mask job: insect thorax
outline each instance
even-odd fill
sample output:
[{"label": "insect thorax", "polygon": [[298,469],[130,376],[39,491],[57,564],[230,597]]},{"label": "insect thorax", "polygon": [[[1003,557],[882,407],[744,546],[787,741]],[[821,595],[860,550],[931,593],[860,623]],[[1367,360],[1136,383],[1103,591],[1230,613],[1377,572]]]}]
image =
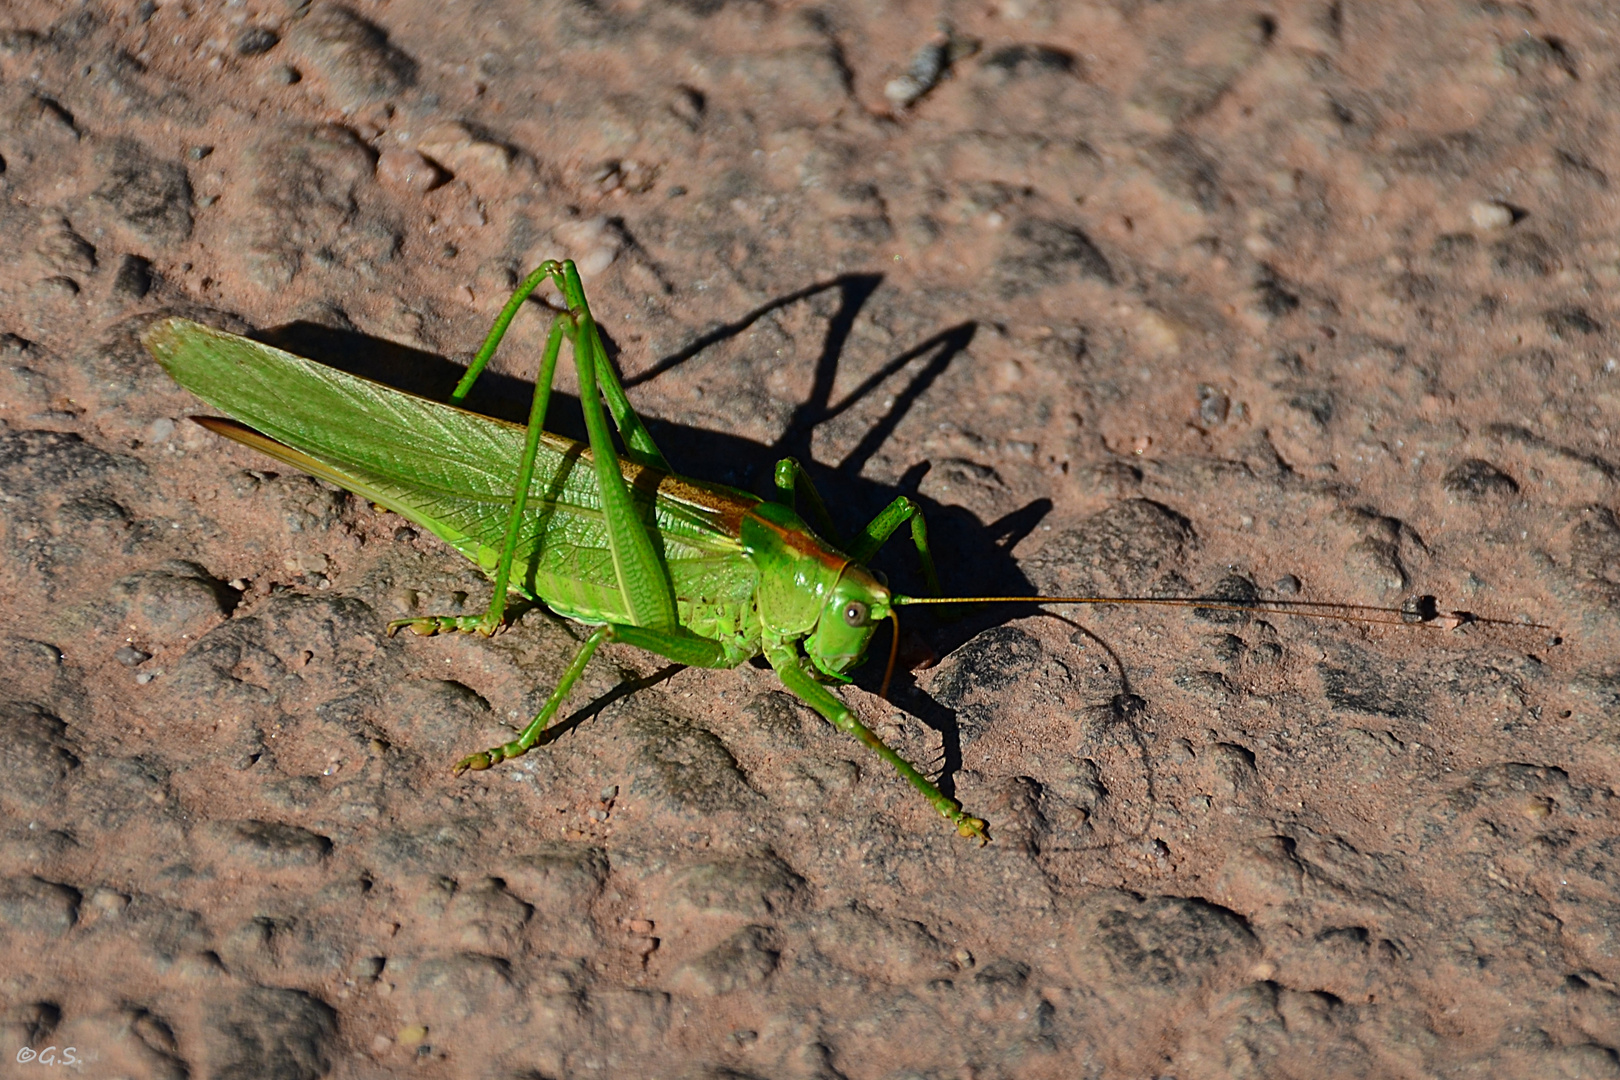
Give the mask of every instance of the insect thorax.
[{"label": "insect thorax", "polygon": [[793,510],[778,503],[764,502],[751,509],[742,519],[741,536],[745,552],[759,575],[757,602],[761,622],[768,631],[781,638],[798,638],[811,632],[820,616],[827,596],[850,559],[819,540]]}]

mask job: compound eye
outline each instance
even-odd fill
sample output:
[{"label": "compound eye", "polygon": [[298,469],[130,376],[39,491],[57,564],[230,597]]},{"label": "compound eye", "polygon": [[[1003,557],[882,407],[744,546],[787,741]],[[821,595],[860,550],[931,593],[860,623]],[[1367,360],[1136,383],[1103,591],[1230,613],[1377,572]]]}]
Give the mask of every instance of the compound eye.
[{"label": "compound eye", "polygon": [[868,609],[867,605],[858,601],[851,601],[843,608],[843,618],[847,625],[854,627],[860,627],[866,625],[868,617]]}]

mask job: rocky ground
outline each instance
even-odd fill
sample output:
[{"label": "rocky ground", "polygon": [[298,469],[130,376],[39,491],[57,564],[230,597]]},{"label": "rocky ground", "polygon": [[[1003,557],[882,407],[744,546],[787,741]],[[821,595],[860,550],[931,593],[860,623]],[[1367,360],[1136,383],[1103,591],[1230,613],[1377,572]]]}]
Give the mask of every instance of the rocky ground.
[{"label": "rocky ground", "polygon": [[[1612,789],[1620,770],[1617,282],[1620,278],[1620,18],[1607,3],[753,2],[739,0],[9,2],[0,12],[0,635],[0,1047],[8,1076],[55,1075],[66,1049],[92,1077],[833,1078],[1620,1077],[1620,836]],[[777,457],[800,455],[846,523],[907,492],[928,509],[948,590],[1212,593],[1394,605],[1409,595],[1535,627],[1383,627],[1134,608],[977,610],[958,622],[909,620],[908,653],[941,657],[880,700],[870,671],[846,700],[992,825],[988,848],[965,843],[877,760],[784,694],[768,669],[662,672],[658,659],[614,645],[592,662],[560,738],[516,764],[457,780],[447,766],[525,721],[554,683],[582,632],[536,611],[498,639],[384,637],[402,614],[483,609],[489,587],[469,564],[392,516],[190,425],[200,407],[145,356],[137,335],[157,315],[181,313],[431,394],[443,394],[520,273],[555,255],[577,258],[634,400],[670,457],[689,474],[761,490]],[[538,308],[520,316],[480,408],[520,416],[544,326]],[[881,565],[914,585],[914,562],[897,549]]]}]

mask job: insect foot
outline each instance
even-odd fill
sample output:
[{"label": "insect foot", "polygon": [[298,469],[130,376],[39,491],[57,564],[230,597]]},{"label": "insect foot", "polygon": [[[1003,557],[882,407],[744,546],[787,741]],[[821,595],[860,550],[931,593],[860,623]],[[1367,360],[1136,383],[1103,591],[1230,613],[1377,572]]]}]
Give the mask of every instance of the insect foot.
[{"label": "insect foot", "polygon": [[[463,759],[452,768],[453,775],[459,776],[468,771],[483,771],[501,763],[524,756],[534,744],[535,739],[521,738],[480,752]],[[536,737],[549,719],[549,713],[542,713],[541,720],[534,733]]]},{"label": "insect foot", "polygon": [[387,624],[386,633],[392,638],[400,628],[408,628],[420,636],[434,636],[441,633],[459,632],[466,633],[479,633],[490,637],[494,630],[486,628],[486,619],[484,615],[470,616],[446,616],[419,617],[393,620]]},{"label": "insect foot", "polygon": [[976,839],[981,846],[987,844],[991,839],[987,831],[987,821],[964,814],[963,813],[955,822],[959,835],[965,838]]},{"label": "insect foot", "polygon": [[453,775],[459,776],[468,771],[483,771],[495,764],[498,759],[492,759],[489,752],[483,751],[465,758],[456,764],[452,770]]}]

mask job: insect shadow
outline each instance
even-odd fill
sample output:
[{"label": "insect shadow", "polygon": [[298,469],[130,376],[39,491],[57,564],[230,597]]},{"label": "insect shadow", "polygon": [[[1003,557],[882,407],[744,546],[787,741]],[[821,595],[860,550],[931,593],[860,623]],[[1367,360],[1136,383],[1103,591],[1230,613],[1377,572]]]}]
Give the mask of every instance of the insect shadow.
[{"label": "insect shadow", "polygon": [[[1010,553],[1051,511],[1052,501],[1041,498],[988,523],[965,508],[941,504],[918,491],[932,463],[918,460],[892,485],[860,474],[924,395],[971,344],[979,328],[971,320],[946,328],[890,358],[836,402],[832,396],[843,352],[863,307],[882,284],[882,275],[852,273],[777,297],[731,322],[713,328],[624,382],[626,389],[654,381],[742,332],[771,313],[831,292],[837,297],[815,365],[811,389],[772,444],[652,417],[642,419],[681,473],[767,495],[778,458],[798,457],[834,511],[833,517],[847,539],[898,495],[908,495],[922,507],[946,593],[1026,595],[1033,590]],[[253,335],[259,340],[350,373],[434,400],[445,400],[465,368],[438,355],[348,329],[296,321]],[[957,713],[927,694],[908,671],[897,672],[891,695],[942,738],[940,789],[952,795],[951,779],[963,762]],[[815,462],[810,445],[816,428],[858,405],[898,377],[905,379],[884,413],[836,465]],[[942,615],[923,608],[906,613],[907,639],[926,638],[925,650],[946,656],[982,630],[1005,621],[1009,610],[986,608]],[[486,370],[464,405],[471,411],[521,424],[526,423],[535,385],[512,375]],[[902,532],[872,562],[904,592],[923,591],[915,554]],[[547,429],[583,441],[587,438],[578,398],[556,390],[550,400]],[[548,743],[628,693],[668,677],[673,667],[611,692],[551,726]],[[882,663],[868,663],[856,682],[875,690]],[[618,352],[607,329],[603,332],[610,355]],[[972,568],[971,575],[951,572],[959,566]]]}]

